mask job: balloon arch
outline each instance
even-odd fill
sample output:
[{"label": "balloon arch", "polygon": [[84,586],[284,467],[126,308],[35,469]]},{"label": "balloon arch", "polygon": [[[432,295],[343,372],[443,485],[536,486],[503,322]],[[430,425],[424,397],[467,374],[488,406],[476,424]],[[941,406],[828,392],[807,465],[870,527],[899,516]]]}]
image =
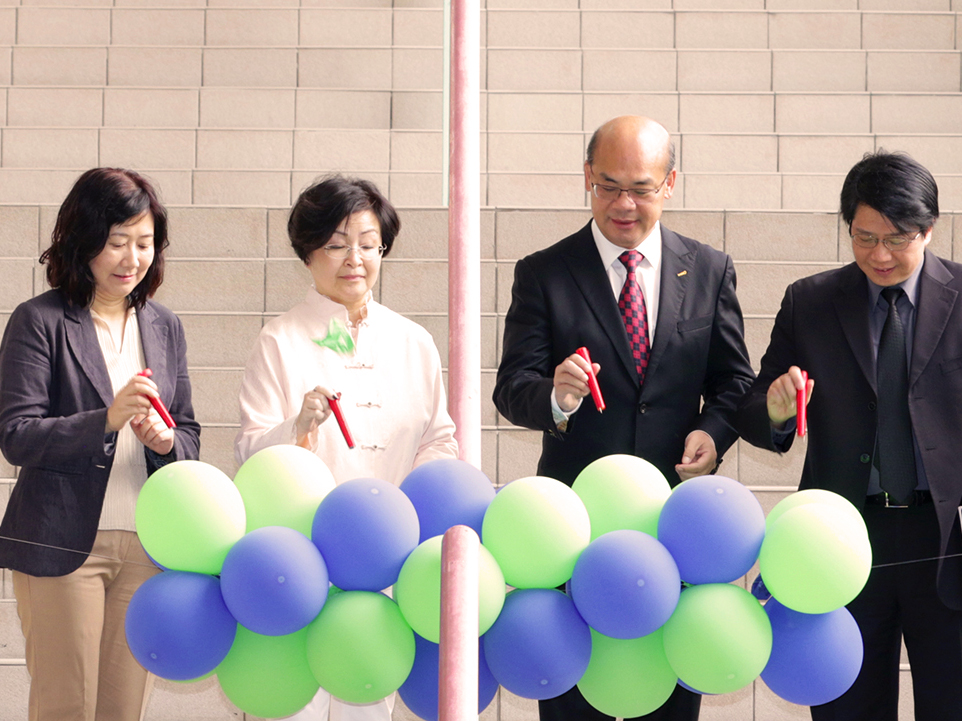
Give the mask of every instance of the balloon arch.
[{"label": "balloon arch", "polygon": [[[854,507],[835,493],[813,490],[790,494],[766,516],[753,494],[738,482],[718,475],[689,479],[673,489],[653,465],[635,456],[610,455],[587,466],[571,487],[545,477],[518,478],[495,493],[488,477],[466,462],[440,459],[417,467],[399,487],[365,477],[338,485],[320,458],[296,446],[275,446],[251,456],[233,478],[198,460],[171,463],[150,476],[138,500],[136,522],[143,546],[162,570],[135,593],[126,616],[127,642],[141,665],[162,678],[184,681],[216,676],[226,696],[245,713],[268,718],[290,715],[305,706],[321,687],[349,703],[372,703],[398,690],[407,707],[424,719],[437,719],[441,533],[457,523],[472,527],[482,539],[479,576],[479,712],[489,704],[500,685],[522,698],[549,699],[577,686],[588,701],[607,715],[642,716],[663,704],[678,682],[703,694],[728,694],[760,678],[778,695],[796,704],[815,705],[837,698],[854,682],[863,658],[858,627],[844,606],[864,587],[872,562],[865,525]],[[757,564],[770,594],[751,593],[737,584]]]}]

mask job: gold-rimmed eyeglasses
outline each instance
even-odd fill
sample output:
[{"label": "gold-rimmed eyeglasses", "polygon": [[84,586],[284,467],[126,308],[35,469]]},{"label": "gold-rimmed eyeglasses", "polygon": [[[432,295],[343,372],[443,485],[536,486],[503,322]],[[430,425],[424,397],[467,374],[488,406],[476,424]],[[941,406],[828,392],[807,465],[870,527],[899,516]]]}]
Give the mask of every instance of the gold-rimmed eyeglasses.
[{"label": "gold-rimmed eyeglasses", "polygon": [[329,243],[321,248],[329,257],[342,260],[348,258],[352,252],[357,252],[362,259],[371,260],[382,255],[387,246],[364,245],[356,246]]},{"label": "gold-rimmed eyeglasses", "polygon": [[881,242],[885,248],[891,252],[898,252],[906,250],[912,243],[920,238],[922,234],[919,230],[913,236],[896,236],[881,238],[868,234],[858,233],[852,233],[851,236],[854,243],[861,248],[870,249],[874,248]]},{"label": "gold-rimmed eyeglasses", "polygon": [[652,198],[665,185],[668,175],[655,187],[622,188],[618,186],[596,183],[591,183],[592,192],[597,198],[606,202],[614,202],[619,198],[622,192],[626,193],[631,200],[636,203],[644,202]]}]

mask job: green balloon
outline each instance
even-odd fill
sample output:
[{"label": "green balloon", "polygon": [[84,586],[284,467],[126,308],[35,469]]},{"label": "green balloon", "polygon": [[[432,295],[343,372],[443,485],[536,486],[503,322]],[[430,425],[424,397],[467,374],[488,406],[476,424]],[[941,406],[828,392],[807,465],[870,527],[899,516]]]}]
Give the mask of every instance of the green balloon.
[{"label": "green balloon", "polygon": [[328,598],[320,614],[307,628],[307,648],[308,662],[315,677],[322,687],[334,696],[350,703],[362,704],[376,702],[397,690],[407,678],[414,664],[415,650],[414,634],[393,600],[379,593],[363,591],[345,591]]},{"label": "green balloon", "polygon": [[[441,553],[443,536],[435,536],[421,543],[407,558],[393,587],[393,596],[405,619],[416,633],[435,644],[440,642]],[[480,545],[478,562],[479,618],[479,635],[485,633],[494,623],[502,609],[506,593],[504,577],[494,558],[486,548]]]},{"label": "green balloon", "polygon": [[136,529],[144,548],[157,563],[169,569],[219,575],[228,550],[245,534],[246,516],[243,501],[236,487],[229,477],[213,466],[199,461],[185,460],[165,465],[150,476],[141,490],[137,501],[135,517]]},{"label": "green balloon", "polygon": [[872,562],[872,552],[864,522],[860,515],[855,518],[844,509],[821,503],[808,503],[786,511],[768,528],[759,557],[760,571],[767,588],[780,603],[798,612],[812,614],[828,613],[844,606],[856,597],[868,580]]},{"label": "green balloon", "polygon": [[555,588],[570,579],[577,558],[590,541],[591,527],[589,516],[583,502],[571,488],[556,480],[538,476],[514,480],[498,492],[486,511],[482,525],[482,540],[499,565],[508,584],[516,588]]},{"label": "green balloon", "polygon": [[704,693],[719,694],[735,691],[747,685],[757,678],[768,662],[772,646],[772,631],[768,617],[759,602],[746,590],[730,584],[705,584],[686,588],[682,593],[675,611],[663,627],[665,652],[668,660],[678,677],[689,686]]},{"label": "green balloon", "polygon": [[851,518],[853,523],[864,524],[861,514],[855,506],[841,495],[824,489],[807,489],[791,494],[775,505],[766,518],[766,531],[771,528],[772,524],[786,512],[794,508],[811,503],[820,503],[832,506],[843,511]]},{"label": "green balloon", "polygon": [[664,649],[662,628],[644,637],[629,639],[616,639],[605,636],[591,628],[592,647],[589,665],[584,675],[577,685],[583,696],[595,709],[611,716],[629,718],[650,713],[664,704],[672,693],[676,685],[677,675],[669,664]]},{"label": "green balloon", "polygon": [[671,488],[664,476],[653,464],[639,457],[625,454],[615,454],[598,459],[584,468],[573,483],[572,488],[582,500],[590,516],[592,541],[606,533],[617,530],[637,530],[657,538],[658,517],[665,502],[671,493]]},{"label": "green balloon", "polygon": [[285,526],[298,531],[310,538],[314,516],[321,501],[336,485],[333,475],[325,463],[315,453],[294,445],[276,445],[264,449],[251,456],[237,471],[234,481],[243,499],[247,516],[247,532],[266,526]]},{"label": "green balloon", "polygon": [[257,634],[239,625],[237,634],[229,653],[215,670],[224,693],[235,705],[247,714],[263,718],[276,718],[290,715],[300,710],[310,702],[319,689],[319,685],[312,674],[307,661],[307,629],[302,629],[289,635],[271,636]]}]

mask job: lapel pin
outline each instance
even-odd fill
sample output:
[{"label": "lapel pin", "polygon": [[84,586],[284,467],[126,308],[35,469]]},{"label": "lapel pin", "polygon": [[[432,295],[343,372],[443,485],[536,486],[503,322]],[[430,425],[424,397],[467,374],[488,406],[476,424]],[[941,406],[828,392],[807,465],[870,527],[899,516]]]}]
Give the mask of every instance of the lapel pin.
[{"label": "lapel pin", "polygon": [[687,275],[687,270],[685,270],[678,273],[677,272],[677,277],[681,277]]}]

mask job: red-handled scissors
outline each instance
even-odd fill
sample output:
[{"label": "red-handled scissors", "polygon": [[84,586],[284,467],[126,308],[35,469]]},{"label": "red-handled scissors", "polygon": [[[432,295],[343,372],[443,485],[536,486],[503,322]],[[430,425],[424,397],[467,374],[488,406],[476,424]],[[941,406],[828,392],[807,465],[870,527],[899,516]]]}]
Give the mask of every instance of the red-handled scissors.
[{"label": "red-handled scissors", "polygon": [[597,409],[600,413],[606,408],[592,363],[588,349],[585,347],[580,347],[575,352],[588,362],[588,383],[591,394]]},{"label": "red-handled scissors", "polygon": [[334,397],[328,398],[328,402],[335,417],[349,449],[353,449],[355,445],[345,420],[342,413],[339,401],[341,394],[337,393]]},{"label": "red-handled scissors", "polygon": [[[169,428],[176,428],[176,424],[163,402],[157,397],[148,396],[148,398],[154,408],[161,418]],[[149,378],[152,376],[152,372],[148,367],[137,375]]]},{"label": "red-handled scissors", "polygon": [[804,369],[801,373],[803,381],[803,385],[802,389],[797,390],[796,400],[797,412],[797,417],[796,421],[798,437],[804,437],[807,431],[807,414],[806,401],[808,374]]}]

